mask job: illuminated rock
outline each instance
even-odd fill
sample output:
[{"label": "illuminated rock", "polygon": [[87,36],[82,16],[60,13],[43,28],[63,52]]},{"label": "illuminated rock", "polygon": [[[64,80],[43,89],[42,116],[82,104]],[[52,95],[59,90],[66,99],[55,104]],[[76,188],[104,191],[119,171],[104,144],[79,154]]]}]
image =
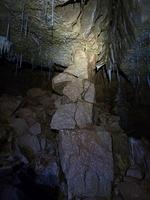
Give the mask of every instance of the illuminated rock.
[{"label": "illuminated rock", "polygon": [[74,53],[73,65],[70,66],[64,71],[75,76],[82,79],[88,79],[88,58],[85,52],[80,49],[76,49]]},{"label": "illuminated rock", "polygon": [[78,100],[79,99],[81,99],[81,95],[83,91],[83,84],[81,79],[75,79],[77,80],[67,84],[67,86],[65,86],[63,90],[63,94],[67,96],[70,100],[74,102]]},{"label": "illuminated rock", "polygon": [[71,75],[67,73],[61,73],[59,74],[53,78],[52,83],[53,90],[59,94],[63,94],[63,89],[67,84],[68,83],[73,81],[77,79]]}]

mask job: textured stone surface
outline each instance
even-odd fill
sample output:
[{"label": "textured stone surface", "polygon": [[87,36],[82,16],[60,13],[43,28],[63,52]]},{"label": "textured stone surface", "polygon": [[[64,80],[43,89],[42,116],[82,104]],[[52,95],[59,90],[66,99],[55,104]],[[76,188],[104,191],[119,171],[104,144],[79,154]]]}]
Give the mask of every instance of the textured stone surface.
[{"label": "textured stone surface", "polygon": [[81,95],[83,91],[83,87],[82,80],[78,79],[77,80],[69,83],[65,86],[63,90],[63,94],[69,98],[70,100],[74,102],[78,100],[79,99],[81,99]]},{"label": "textured stone surface", "polygon": [[88,58],[86,54],[83,50],[79,49],[76,49],[74,53],[74,57],[73,62],[74,64],[68,67],[65,71],[66,72],[82,79],[88,79]]},{"label": "textured stone surface", "polygon": [[30,152],[36,154],[40,151],[40,145],[37,137],[35,136],[33,136],[29,134],[25,134],[17,138],[17,141],[18,145],[26,151],[26,154],[28,151],[28,156],[30,156]]},{"label": "textured stone surface", "polygon": [[39,135],[41,132],[41,125],[37,122],[35,123],[29,128],[29,132],[34,135]]},{"label": "textured stone surface", "polygon": [[17,135],[19,136],[23,134],[29,133],[29,127],[24,119],[20,118],[15,118],[17,119],[13,119],[11,122],[11,125],[14,129]]},{"label": "textured stone surface", "polygon": [[90,103],[94,103],[95,101],[95,89],[94,84],[86,80],[84,83],[84,100]]},{"label": "textured stone surface", "polygon": [[77,123],[78,127],[82,128],[87,126],[92,123],[92,117],[93,113],[92,115],[93,106],[92,104],[84,102],[77,102],[77,107],[75,115],[75,119]]},{"label": "textured stone surface", "polygon": [[122,182],[118,188],[118,195],[119,193],[121,197],[122,196],[123,199],[130,200],[149,200],[150,194],[149,190],[149,186],[147,184],[149,183],[142,181],[144,182],[140,182],[134,179],[130,178],[127,179],[123,182]]},{"label": "textured stone surface", "polygon": [[71,200],[73,197],[84,198],[95,200],[99,197],[104,198],[110,198],[111,190],[111,185],[113,178],[113,164],[111,144],[111,138],[109,133],[99,127],[95,128],[92,127],[88,129],[74,130],[65,130],[59,132],[59,151],[62,168],[67,180],[68,188],[68,199]]},{"label": "textured stone surface", "polygon": [[71,103],[69,104],[67,104],[60,106],[53,116],[51,122],[50,126],[51,126],[52,129],[60,130],[65,129],[74,129],[76,124],[75,121],[74,117],[75,113],[76,106],[74,105],[76,104]]},{"label": "textured stone surface", "polygon": [[67,73],[61,73],[59,74],[53,78],[52,83],[53,90],[59,94],[63,94],[63,89],[67,84],[68,83],[73,81],[77,79],[71,75]]}]

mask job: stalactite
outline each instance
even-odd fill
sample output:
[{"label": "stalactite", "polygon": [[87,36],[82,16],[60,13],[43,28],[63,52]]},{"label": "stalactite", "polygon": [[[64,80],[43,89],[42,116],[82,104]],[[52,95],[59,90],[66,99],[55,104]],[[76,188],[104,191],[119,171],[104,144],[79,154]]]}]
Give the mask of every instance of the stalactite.
[{"label": "stalactite", "polygon": [[54,25],[54,8],[55,0],[51,0],[51,8],[52,6],[51,13],[51,24],[53,28]]},{"label": "stalactite", "polygon": [[44,11],[45,21],[47,24],[47,16],[48,4],[47,0],[45,0],[44,3]]},{"label": "stalactite", "polygon": [[27,36],[28,32],[28,16],[27,15],[25,21],[25,25],[24,30],[25,28],[24,32],[25,30],[25,38]]},{"label": "stalactite", "polygon": [[6,38],[9,39],[9,37],[10,25],[8,21],[6,36]]},{"label": "stalactite", "polygon": [[21,16],[21,34],[23,32],[24,26],[24,14],[25,6],[24,4],[22,9]]},{"label": "stalactite", "polygon": [[0,36],[0,55],[4,54],[8,54],[10,51],[12,44],[6,37],[2,36]]},{"label": "stalactite", "polygon": [[147,75],[147,80],[148,86],[150,89],[150,75],[148,73]]},{"label": "stalactite", "polygon": [[16,60],[17,58],[16,62],[16,66],[15,75],[17,76],[18,75],[18,71],[19,61],[19,55],[16,55]]},{"label": "stalactite", "polygon": [[109,69],[107,69],[108,76],[110,83],[112,80],[112,69],[110,67]]},{"label": "stalactite", "polygon": [[22,54],[21,52],[19,59],[19,68],[22,68]]}]

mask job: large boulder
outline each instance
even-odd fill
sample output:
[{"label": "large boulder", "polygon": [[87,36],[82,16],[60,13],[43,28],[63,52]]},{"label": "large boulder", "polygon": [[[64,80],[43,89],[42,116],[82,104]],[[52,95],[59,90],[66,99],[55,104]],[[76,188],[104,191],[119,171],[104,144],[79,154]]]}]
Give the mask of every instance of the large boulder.
[{"label": "large boulder", "polygon": [[78,197],[79,199],[83,198],[90,199],[94,200],[103,198],[110,199],[111,194],[111,190],[113,178],[113,166],[112,149],[111,138],[110,134],[104,129],[100,127],[90,127],[86,129],[64,130],[59,131],[59,150],[61,165],[67,181],[68,189],[68,199],[70,200]]},{"label": "large boulder", "polygon": [[75,116],[75,112],[76,108],[75,104],[71,103],[70,104],[66,104],[59,107],[55,113],[52,118],[51,123],[50,125],[52,129],[58,130],[69,129],[74,129],[76,124],[74,114]]}]

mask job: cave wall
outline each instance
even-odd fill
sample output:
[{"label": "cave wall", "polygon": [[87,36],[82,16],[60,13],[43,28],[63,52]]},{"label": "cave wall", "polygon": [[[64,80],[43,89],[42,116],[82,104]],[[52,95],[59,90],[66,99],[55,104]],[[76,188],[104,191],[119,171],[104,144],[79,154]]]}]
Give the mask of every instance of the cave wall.
[{"label": "cave wall", "polygon": [[107,37],[106,30],[107,24],[104,23],[108,13],[107,6],[108,1],[87,0],[83,6],[80,1],[50,1],[46,0],[16,1],[2,0],[0,3],[0,35],[4,36],[8,35],[9,39],[13,44],[13,51],[11,55],[13,59],[20,59],[34,64],[35,65],[41,65],[50,67],[54,63],[64,66],[68,66],[72,64],[74,55],[77,48],[91,54],[96,55],[96,59],[101,61],[103,64],[105,61],[105,42]]}]

